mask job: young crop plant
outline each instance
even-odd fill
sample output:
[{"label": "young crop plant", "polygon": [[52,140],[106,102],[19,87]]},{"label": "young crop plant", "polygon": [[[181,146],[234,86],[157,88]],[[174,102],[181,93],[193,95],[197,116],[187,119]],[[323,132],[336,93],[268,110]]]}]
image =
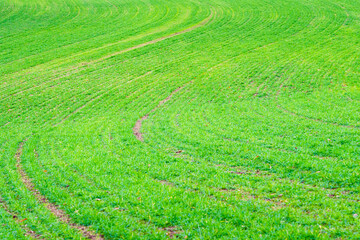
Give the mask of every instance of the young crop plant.
[{"label": "young crop plant", "polygon": [[352,0],[125,0],[0,0],[0,239],[360,239],[360,55],[360,2]]}]

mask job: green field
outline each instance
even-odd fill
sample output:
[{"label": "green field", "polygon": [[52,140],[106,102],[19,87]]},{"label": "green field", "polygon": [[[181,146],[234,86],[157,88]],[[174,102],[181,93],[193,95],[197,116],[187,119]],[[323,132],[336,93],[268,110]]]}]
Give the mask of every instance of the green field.
[{"label": "green field", "polygon": [[0,0],[0,239],[301,239],[360,239],[360,2],[355,0],[8,0]]}]

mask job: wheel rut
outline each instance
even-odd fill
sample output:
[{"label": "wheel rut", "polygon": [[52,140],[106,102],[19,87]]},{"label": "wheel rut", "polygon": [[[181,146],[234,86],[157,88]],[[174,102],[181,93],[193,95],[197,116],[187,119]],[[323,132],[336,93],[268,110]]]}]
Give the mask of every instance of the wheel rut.
[{"label": "wheel rut", "polygon": [[136,122],[134,127],[133,129],[133,133],[137,139],[138,140],[143,142],[144,140],[143,133],[141,133],[141,129],[143,121],[147,119],[149,116],[149,114],[155,111],[160,107],[171,99],[175,93],[176,93],[183,89],[188,83],[186,83],[186,84],[178,88],[171,93],[168,97],[163,100],[159,102],[159,104],[148,113],[142,117]]},{"label": "wheel rut", "polygon": [[157,43],[176,36],[190,32],[205,25],[210,22],[210,21],[213,17],[213,12],[211,12],[211,14],[205,19],[199,23],[193,26],[178,32],[152,40],[135,46],[128,48],[118,52],[115,52],[97,59],[90,62],[84,63],[82,63],[86,65],[88,64],[92,64],[103,61],[109,58],[128,52],[137,49],[153,44]]},{"label": "wheel rut", "polygon": [[71,228],[75,229],[80,232],[86,239],[97,240],[101,240],[105,238],[100,235],[89,229],[85,226],[74,223],[70,217],[70,216],[65,213],[65,211],[59,208],[54,204],[52,203],[36,189],[33,183],[24,170],[22,165],[21,158],[23,151],[23,147],[27,139],[20,143],[17,151],[15,155],[16,162],[16,166],[19,173],[22,181],[28,190],[32,192],[36,199],[42,204],[62,222],[69,225]]}]

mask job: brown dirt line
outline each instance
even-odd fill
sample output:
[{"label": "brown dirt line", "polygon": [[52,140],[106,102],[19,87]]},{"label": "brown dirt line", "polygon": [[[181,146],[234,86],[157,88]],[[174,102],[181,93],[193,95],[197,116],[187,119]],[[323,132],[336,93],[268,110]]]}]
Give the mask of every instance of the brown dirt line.
[{"label": "brown dirt line", "polygon": [[86,65],[96,63],[107,59],[124,53],[140,48],[168,39],[194,30],[205,25],[206,24],[212,19],[213,15],[212,11],[211,14],[204,20],[196,25],[178,32],[159,38],[128,48],[121,51],[115,52],[111,54],[105,56],[95,60],[85,63]]},{"label": "brown dirt line", "polygon": [[150,113],[154,112],[155,111],[164,104],[171,99],[173,95],[183,89],[187,84],[192,83],[190,82],[189,82],[184,85],[178,88],[171,93],[168,97],[163,100],[159,102],[159,104],[148,113],[142,117],[136,122],[134,127],[133,129],[133,133],[139,141],[144,141],[143,135],[141,132],[141,130],[142,122],[148,118]]},{"label": "brown dirt line", "polygon": [[83,236],[87,239],[96,240],[100,240],[104,239],[102,236],[96,233],[84,226],[74,223],[70,217],[66,214],[64,210],[60,209],[54,204],[52,203],[35,188],[31,180],[27,175],[22,166],[21,161],[21,156],[23,151],[23,147],[26,140],[22,141],[19,146],[19,147],[15,155],[16,162],[17,162],[16,166],[18,171],[21,176],[21,180],[29,191],[31,191],[38,201],[41,203],[57,217],[60,221],[81,232]]}]

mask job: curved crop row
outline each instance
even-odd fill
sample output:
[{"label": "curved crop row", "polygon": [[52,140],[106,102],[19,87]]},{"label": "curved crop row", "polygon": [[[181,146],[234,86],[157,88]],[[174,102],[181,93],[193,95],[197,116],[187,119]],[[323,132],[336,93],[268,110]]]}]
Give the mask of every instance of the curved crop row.
[{"label": "curved crop row", "polygon": [[210,1],[148,0],[15,0],[0,0],[0,238],[79,239],[87,238],[122,239],[264,239],[328,239],[359,238],[360,106],[358,46],[359,40],[360,5],[356,1],[326,0],[214,0]]}]

